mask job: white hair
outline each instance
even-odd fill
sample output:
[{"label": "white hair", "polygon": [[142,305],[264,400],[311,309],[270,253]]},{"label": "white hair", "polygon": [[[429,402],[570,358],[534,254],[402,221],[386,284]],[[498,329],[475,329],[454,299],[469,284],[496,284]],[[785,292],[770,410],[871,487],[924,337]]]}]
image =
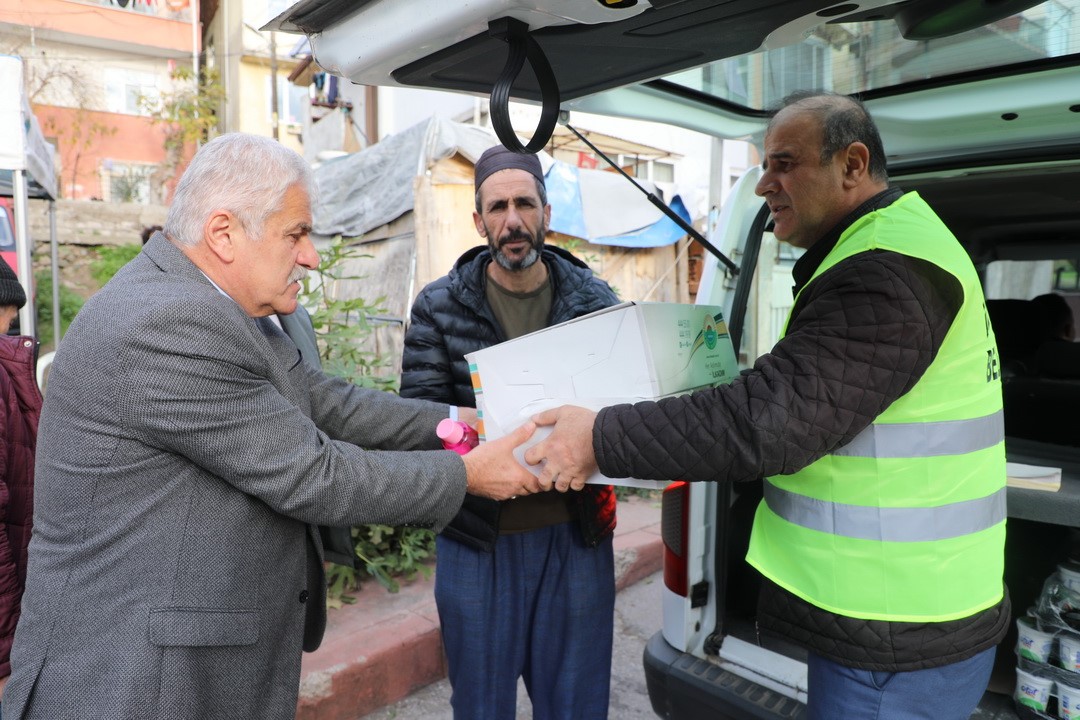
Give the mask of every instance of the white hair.
[{"label": "white hair", "polygon": [[278,209],[289,188],[299,184],[315,200],[315,183],[311,169],[299,154],[272,139],[243,133],[229,133],[220,136],[200,147],[179,182],[163,228],[164,234],[179,245],[194,246],[202,240],[205,223],[213,211],[223,209],[234,214],[248,234],[254,238],[260,238],[265,220]]}]

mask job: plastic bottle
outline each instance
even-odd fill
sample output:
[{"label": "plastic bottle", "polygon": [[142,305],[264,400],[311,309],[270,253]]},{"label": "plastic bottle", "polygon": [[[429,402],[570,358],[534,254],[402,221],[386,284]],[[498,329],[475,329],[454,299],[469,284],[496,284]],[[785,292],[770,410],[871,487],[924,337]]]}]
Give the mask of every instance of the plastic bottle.
[{"label": "plastic bottle", "polygon": [[439,422],[436,428],[436,433],[442,442],[444,448],[462,455],[466,454],[479,444],[479,438],[477,432],[466,423],[461,421],[445,418]]}]

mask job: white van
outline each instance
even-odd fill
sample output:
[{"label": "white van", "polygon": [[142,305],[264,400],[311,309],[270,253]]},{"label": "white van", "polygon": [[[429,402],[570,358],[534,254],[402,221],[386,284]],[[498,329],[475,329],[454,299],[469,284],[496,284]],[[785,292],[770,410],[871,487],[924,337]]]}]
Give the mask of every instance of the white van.
[{"label": "white van", "polygon": [[[1033,603],[1044,580],[1070,552],[1075,527],[1080,527],[1080,363],[1037,361],[1029,331],[1042,320],[1035,297],[1052,292],[1063,296],[1080,318],[1080,0],[870,0],[840,3],[817,0],[486,0],[459,2],[442,0],[304,0],[275,20],[272,27],[307,33],[320,66],[363,84],[413,86],[492,95],[493,119],[509,97],[544,104],[540,146],[558,108],[660,121],[727,138],[747,139],[760,146],[769,109],[794,90],[826,89],[861,97],[882,132],[893,185],[920,192],[965,246],[982,275],[1002,355],[1008,459],[1062,470],[1059,491],[1009,488],[1006,576],[1017,616]],[[753,489],[713,483],[675,484],[664,493],[665,595],[656,617],[662,625],[646,647],[644,668],[654,710],[664,718],[801,718],[805,714],[806,683],[805,650],[756,633],[754,618],[757,578],[743,559],[755,500]],[[740,260],[737,274],[718,261],[707,266],[697,301],[725,306],[733,341],[739,344],[760,248],[768,246],[768,213],[753,191],[759,171],[753,168],[733,189],[710,242]],[[976,718],[1016,718],[1012,701],[1015,631],[999,647],[997,668]]]}]

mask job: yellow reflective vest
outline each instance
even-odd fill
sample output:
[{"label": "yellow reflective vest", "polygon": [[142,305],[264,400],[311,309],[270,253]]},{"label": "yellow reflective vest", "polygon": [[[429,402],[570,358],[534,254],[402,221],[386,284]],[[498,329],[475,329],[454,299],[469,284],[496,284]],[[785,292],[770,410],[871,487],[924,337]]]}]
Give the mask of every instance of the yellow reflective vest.
[{"label": "yellow reflective vest", "polygon": [[908,193],[888,206],[859,218],[845,231],[807,284],[844,259],[869,250],[886,250],[929,261],[957,278],[963,287],[964,301],[934,360],[913,388],[889,407],[850,442],[795,473],[764,479],[764,498],[756,512],[747,560],[769,579],[813,605],[839,615],[874,620],[932,623],[964,618],[997,604],[1002,600],[1005,526],[1005,463],[1001,389],[996,346],[977,272],[957,240],[916,193]]}]

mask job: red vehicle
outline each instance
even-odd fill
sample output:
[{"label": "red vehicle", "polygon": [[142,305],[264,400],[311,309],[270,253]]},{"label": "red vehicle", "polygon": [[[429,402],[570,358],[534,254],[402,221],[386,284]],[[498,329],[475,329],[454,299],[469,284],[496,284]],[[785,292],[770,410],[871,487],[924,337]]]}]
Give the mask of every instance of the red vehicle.
[{"label": "red vehicle", "polygon": [[10,198],[0,197],[0,256],[18,275],[16,252],[14,216],[13,206]]}]

